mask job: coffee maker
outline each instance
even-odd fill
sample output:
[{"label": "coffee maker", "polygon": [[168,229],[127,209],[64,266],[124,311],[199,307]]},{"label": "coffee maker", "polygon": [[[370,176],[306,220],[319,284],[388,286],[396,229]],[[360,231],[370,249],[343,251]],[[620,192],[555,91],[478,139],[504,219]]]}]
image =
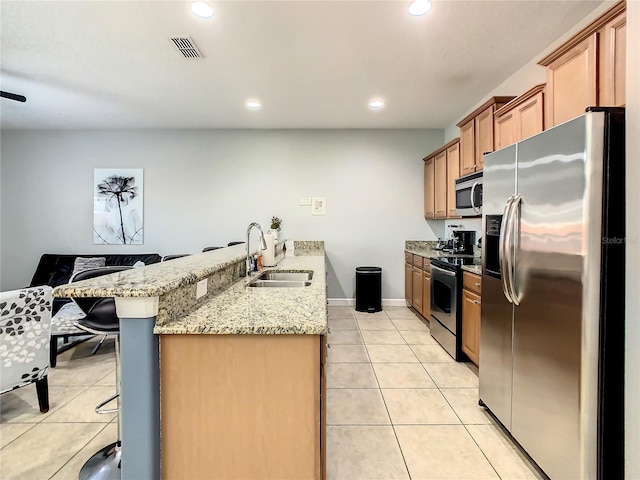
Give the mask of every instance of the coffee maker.
[{"label": "coffee maker", "polygon": [[459,254],[464,254],[473,255],[473,246],[475,242],[476,236],[476,231],[459,230],[453,232],[452,237],[453,242],[452,247],[452,253]]}]

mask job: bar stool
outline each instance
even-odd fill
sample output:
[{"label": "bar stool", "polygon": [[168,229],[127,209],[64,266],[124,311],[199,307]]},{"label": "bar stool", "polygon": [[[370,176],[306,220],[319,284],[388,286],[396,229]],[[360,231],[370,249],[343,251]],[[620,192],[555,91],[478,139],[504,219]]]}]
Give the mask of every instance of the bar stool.
[{"label": "bar stool", "polygon": [[[120,384],[120,347],[119,336],[120,330],[119,319],[116,314],[114,298],[73,298],[79,307],[86,313],[85,317],[76,321],[75,325],[86,332],[98,335],[113,335],[115,339],[116,367],[116,393],[95,407],[95,411],[99,414],[115,413],[120,411],[120,401],[119,396]],[[118,435],[116,441],[102,448],[88,459],[80,470],[79,480],[115,480],[121,478],[121,451],[120,428],[120,417],[118,414]],[[102,267],[84,271],[75,275],[72,281],[80,281],[126,270],[132,268],[127,266],[118,267]],[[103,407],[114,400],[117,400],[117,407],[112,409],[103,409]]]}]

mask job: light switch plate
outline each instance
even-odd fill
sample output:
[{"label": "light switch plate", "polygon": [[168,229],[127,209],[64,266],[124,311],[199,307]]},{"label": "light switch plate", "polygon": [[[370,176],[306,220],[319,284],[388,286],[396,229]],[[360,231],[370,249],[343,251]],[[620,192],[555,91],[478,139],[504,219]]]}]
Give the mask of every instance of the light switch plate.
[{"label": "light switch plate", "polygon": [[310,197],[300,197],[299,204],[301,206],[308,206],[312,205],[312,198]]},{"label": "light switch plate", "polygon": [[196,288],[196,299],[198,299],[207,294],[207,279],[205,279],[198,282]]}]

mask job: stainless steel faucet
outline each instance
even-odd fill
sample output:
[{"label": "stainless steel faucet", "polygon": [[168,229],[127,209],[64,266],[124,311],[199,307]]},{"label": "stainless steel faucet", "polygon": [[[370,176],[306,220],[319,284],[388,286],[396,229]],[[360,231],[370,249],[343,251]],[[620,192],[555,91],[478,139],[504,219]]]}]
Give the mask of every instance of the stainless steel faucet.
[{"label": "stainless steel faucet", "polygon": [[267,247],[263,231],[260,225],[256,222],[249,223],[246,233],[246,276],[250,276],[252,269],[252,263],[250,257],[250,232],[253,227],[257,227],[260,232],[260,249],[265,251]]}]

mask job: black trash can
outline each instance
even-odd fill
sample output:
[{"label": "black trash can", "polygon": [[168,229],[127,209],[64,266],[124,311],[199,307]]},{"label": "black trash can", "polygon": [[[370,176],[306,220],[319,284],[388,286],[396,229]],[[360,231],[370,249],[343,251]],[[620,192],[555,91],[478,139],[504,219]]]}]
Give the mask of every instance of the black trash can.
[{"label": "black trash can", "polygon": [[374,313],[382,310],[381,302],[382,274],[382,267],[373,267],[365,266],[356,268],[356,311]]}]

